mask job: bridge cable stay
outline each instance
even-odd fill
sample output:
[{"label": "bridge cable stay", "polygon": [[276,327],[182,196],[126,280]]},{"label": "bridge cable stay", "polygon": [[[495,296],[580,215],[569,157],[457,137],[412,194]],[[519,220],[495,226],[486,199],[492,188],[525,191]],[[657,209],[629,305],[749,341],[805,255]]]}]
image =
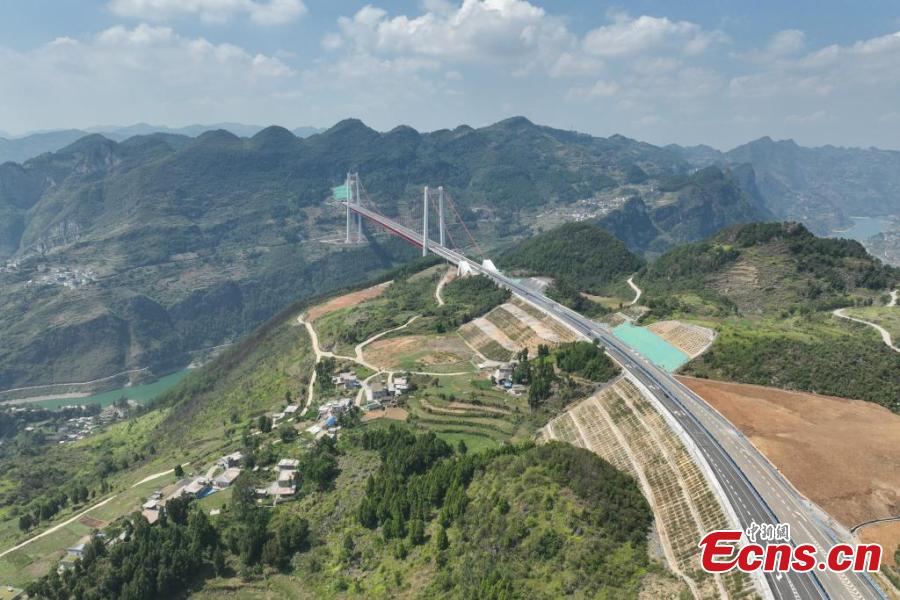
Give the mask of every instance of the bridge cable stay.
[{"label": "bridge cable stay", "polygon": [[469,238],[483,260],[485,259],[485,255],[482,249],[471,233],[469,229],[461,217],[451,196],[445,189],[445,198],[453,211],[457,219],[463,227]]}]

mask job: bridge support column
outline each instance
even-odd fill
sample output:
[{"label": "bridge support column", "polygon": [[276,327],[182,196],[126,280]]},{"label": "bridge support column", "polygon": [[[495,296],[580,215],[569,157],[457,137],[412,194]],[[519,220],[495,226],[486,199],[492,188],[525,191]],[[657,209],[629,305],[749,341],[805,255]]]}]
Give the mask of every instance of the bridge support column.
[{"label": "bridge support column", "polygon": [[352,194],[350,186],[350,173],[348,172],[345,180],[345,184],[346,188],[351,195],[347,198],[346,205],[346,232],[345,243],[350,245],[351,241],[351,217],[350,204],[352,201]]},{"label": "bridge support column", "polygon": [[439,240],[440,246],[445,247],[445,230],[444,207],[444,203],[443,186],[439,186],[438,203],[439,232]]},{"label": "bridge support column", "polygon": [[422,244],[422,256],[426,256],[428,252],[428,199],[428,186],[425,186],[423,196],[423,221]]},{"label": "bridge support column", "polygon": [[[356,214],[357,221],[357,243],[362,243],[363,239],[362,232],[362,215],[358,213]],[[361,206],[361,198],[359,190],[359,176],[358,171],[355,175],[355,181],[354,179],[356,199],[357,206]]]}]

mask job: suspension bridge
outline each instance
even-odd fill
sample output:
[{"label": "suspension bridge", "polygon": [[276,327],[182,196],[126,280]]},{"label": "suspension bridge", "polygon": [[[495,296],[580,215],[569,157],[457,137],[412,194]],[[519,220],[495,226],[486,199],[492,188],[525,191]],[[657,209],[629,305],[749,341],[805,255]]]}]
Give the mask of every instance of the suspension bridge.
[{"label": "suspension bridge", "polygon": [[[812,544],[822,553],[837,543],[855,543],[853,535],[798,492],[743,434],[707,403],[663,369],[659,368],[614,336],[608,326],[593,321],[513,279],[503,275],[483,252],[464,223],[452,198],[443,188],[424,187],[420,211],[410,211],[416,222],[405,224],[382,214],[369,197],[357,173],[350,173],[343,184],[333,189],[333,196],[346,210],[346,243],[361,242],[364,219],[420,248],[424,257],[430,252],[455,265],[461,275],[480,274],[548,314],[587,339],[598,341],[657,407],[694,456],[729,515],[733,527],[745,530],[755,523],[790,523],[792,545]],[[784,575],[758,572],[757,586],[764,597],[785,600],[836,598],[888,600],[868,573],[838,573],[826,571],[801,573],[792,571]],[[481,261],[471,260],[449,235],[452,223],[468,236],[467,247],[479,253]],[[449,206],[454,219],[449,224],[444,213]],[[437,215],[437,226],[429,218],[431,214]]]}]

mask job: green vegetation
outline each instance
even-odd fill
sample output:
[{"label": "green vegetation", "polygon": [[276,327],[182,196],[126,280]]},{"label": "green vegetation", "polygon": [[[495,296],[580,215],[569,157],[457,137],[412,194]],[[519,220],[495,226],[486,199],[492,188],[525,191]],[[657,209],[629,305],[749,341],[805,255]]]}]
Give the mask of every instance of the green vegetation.
[{"label": "green vegetation", "polygon": [[421,272],[422,267],[437,261],[430,259],[428,261],[416,262],[396,270],[394,279],[382,295],[365,301],[353,306],[334,311],[316,320],[316,330],[319,336],[321,345],[325,348],[333,348],[344,353],[353,354],[352,347],[374,335],[399,326],[407,322],[411,317],[424,313],[432,316],[438,308],[434,293],[439,277],[439,267],[434,267]]},{"label": "green vegetation", "polygon": [[632,254],[622,242],[598,227],[585,222],[566,223],[557,228],[522,241],[502,254],[498,263],[505,271],[512,272],[520,271],[529,275],[540,275],[554,278],[558,285],[565,285],[583,291],[600,294],[612,284],[621,284],[627,277],[641,268],[644,263],[642,259]]},{"label": "green vegetation", "polygon": [[599,345],[581,341],[561,345],[554,351],[557,366],[563,371],[596,382],[603,382],[608,381],[619,374],[620,370],[605,353]]},{"label": "green vegetation", "polygon": [[718,337],[710,350],[687,365],[684,371],[695,376],[736,381],[866,400],[880,404],[896,412],[900,412],[900,355],[888,348],[871,328],[838,320],[826,312],[782,321],[729,319],[720,324]]},{"label": "green vegetation", "polygon": [[850,308],[846,310],[846,315],[874,323],[882,327],[889,332],[896,346],[900,340],[900,307],[876,306],[867,306],[869,307]]},{"label": "green vegetation", "polygon": [[818,238],[797,223],[757,223],[726,228],[708,241],[677,247],[647,266],[635,279],[646,295],[643,301],[651,310],[643,321],[672,318],[691,320],[716,328],[719,333],[711,349],[682,368],[685,372],[700,376],[836,395],[876,402],[897,411],[900,394],[896,374],[900,368],[900,357],[885,346],[871,328],[840,321],[830,314],[833,308],[848,306],[867,306],[877,301],[882,292],[900,280],[900,271],[872,258],[856,241]]},{"label": "green vegetation", "polygon": [[[564,594],[634,598],[651,568],[645,541],[653,517],[635,482],[589,451],[558,443],[541,446],[511,445],[485,452],[474,452],[461,442],[452,447],[431,433],[416,435],[401,427],[366,427],[335,445],[318,446],[305,456],[328,456],[339,459],[339,469],[330,469],[326,485],[305,481],[298,501],[271,507],[257,505],[252,488],[259,484],[249,472],[238,478],[231,490],[231,500],[216,519],[207,518],[200,501],[169,500],[166,515],[152,527],[136,514],[112,524],[105,539],[95,535],[74,569],[60,577],[53,567],[47,576],[27,586],[34,598],[151,598],[190,595],[213,598],[218,590],[238,587],[252,597],[257,586],[280,590],[279,597],[390,597],[401,593],[415,597],[550,598]],[[110,543],[122,531],[124,540]]]},{"label": "green vegetation", "polygon": [[495,307],[507,301],[510,296],[510,292],[497,286],[488,277],[481,275],[453,279],[441,289],[445,304],[437,310],[438,323],[436,327],[438,333],[442,333],[483,315]]},{"label": "green vegetation", "polygon": [[[367,227],[368,245],[350,248],[321,241],[341,230],[344,214],[325,200],[350,165],[364,165],[365,188],[387,215],[396,214],[421,193],[421,186],[438,180],[453,195],[459,211],[480,242],[489,243],[526,231],[539,207],[566,204],[625,183],[624,166],[638,164],[652,181],[687,166],[669,151],[623,138],[590,138],[513,119],[488,127],[421,134],[405,127],[381,134],[352,119],[302,141],[281,127],[270,127],[245,140],[224,131],[207,132],[195,139],[173,136],[139,136],[118,144],[97,135],[86,136],[66,148],[31,159],[26,165],[0,164],[0,263],[11,257],[23,259],[16,270],[0,273],[0,390],[41,383],[83,381],[145,366],[155,373],[171,372],[189,363],[199,351],[242,336],[296,298],[324,293],[364,279],[416,254],[404,241],[386,242]],[[54,269],[98,271],[101,281],[72,290],[56,285],[26,285]],[[503,218],[480,218],[472,207],[502,211]]]},{"label": "green vegetation", "polygon": [[410,415],[408,421],[415,430],[433,432],[442,439],[454,445],[462,441],[473,449],[495,448],[511,442],[520,442],[531,438],[532,428],[526,419],[527,406],[523,398],[515,397],[493,386],[488,379],[474,378],[470,375],[433,377],[413,375],[412,380],[416,389],[405,396],[406,408]]}]

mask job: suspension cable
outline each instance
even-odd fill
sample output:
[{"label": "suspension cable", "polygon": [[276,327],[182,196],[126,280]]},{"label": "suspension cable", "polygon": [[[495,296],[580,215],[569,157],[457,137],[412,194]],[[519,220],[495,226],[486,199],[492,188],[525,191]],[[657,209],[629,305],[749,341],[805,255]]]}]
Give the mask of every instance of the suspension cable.
[{"label": "suspension cable", "polygon": [[485,255],[482,249],[469,230],[456,208],[456,206],[452,199],[451,195],[445,189],[445,197],[448,201],[457,219],[463,227],[466,233],[483,260],[485,259]]}]

